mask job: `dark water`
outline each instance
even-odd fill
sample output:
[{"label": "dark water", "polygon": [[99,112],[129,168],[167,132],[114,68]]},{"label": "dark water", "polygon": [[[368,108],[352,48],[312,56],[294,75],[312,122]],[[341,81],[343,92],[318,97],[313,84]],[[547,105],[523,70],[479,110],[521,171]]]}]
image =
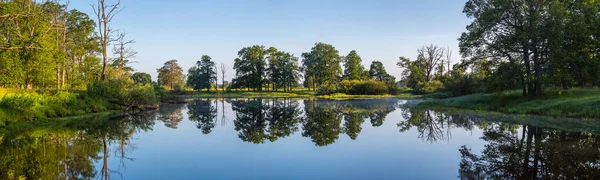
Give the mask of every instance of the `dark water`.
[{"label": "dark water", "polygon": [[293,100],[289,99],[236,99],[216,100],[195,100],[187,104],[161,105],[160,111],[134,116],[127,116],[105,121],[72,122],[44,127],[27,127],[4,131],[0,140],[0,179],[107,179],[167,179],[459,179],[600,179],[600,141],[593,128],[570,124],[564,126],[531,119],[525,122],[545,122],[561,129],[546,128],[538,126],[507,123],[512,121],[498,121],[509,117],[492,117],[414,109],[405,106],[406,100],[388,99],[350,101]]}]

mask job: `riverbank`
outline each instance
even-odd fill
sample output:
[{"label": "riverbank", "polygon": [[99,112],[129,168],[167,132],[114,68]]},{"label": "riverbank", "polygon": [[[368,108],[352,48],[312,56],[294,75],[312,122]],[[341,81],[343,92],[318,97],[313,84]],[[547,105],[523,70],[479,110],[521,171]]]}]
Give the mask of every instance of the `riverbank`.
[{"label": "riverbank", "polygon": [[317,95],[316,91],[300,90],[294,90],[289,92],[277,91],[264,91],[260,92],[254,91],[213,91],[209,92],[201,91],[203,92],[195,91],[185,91],[177,93],[171,93],[171,96],[183,99],[202,98],[307,98],[326,99],[341,100],[364,99],[393,98],[403,98],[410,99],[419,98],[420,96],[407,93],[402,93],[398,95],[353,95],[341,93],[337,93],[329,95]]},{"label": "riverbank", "polygon": [[314,98],[319,99],[344,100],[361,99],[369,99],[392,98],[400,98],[411,99],[418,98],[421,96],[404,93],[397,95],[353,95],[349,94],[339,93],[328,95],[319,95],[314,91],[300,90],[295,91],[286,92],[280,91],[264,91],[260,92],[254,91],[219,91],[215,92],[213,91],[209,92],[201,91],[203,92],[195,91],[187,91],[176,93],[171,93],[172,97],[180,99],[207,98],[291,98],[310,99]]},{"label": "riverbank", "polygon": [[441,110],[464,109],[480,111],[491,111],[512,114],[523,114],[559,117],[586,118],[600,118],[600,90],[592,89],[573,89],[565,91],[557,90],[547,90],[542,97],[523,97],[520,91],[513,91],[491,94],[474,94],[463,96],[444,99],[432,99],[424,101],[415,106],[419,108],[429,108],[437,110]]}]

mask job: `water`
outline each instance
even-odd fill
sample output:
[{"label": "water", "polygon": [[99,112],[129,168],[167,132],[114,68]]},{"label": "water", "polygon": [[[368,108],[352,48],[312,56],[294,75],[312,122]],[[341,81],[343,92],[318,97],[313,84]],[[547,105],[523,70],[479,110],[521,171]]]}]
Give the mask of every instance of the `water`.
[{"label": "water", "polygon": [[128,179],[459,179],[596,179],[600,178],[600,143],[595,126],[577,124],[585,121],[577,120],[567,125],[561,125],[555,120],[545,118],[523,121],[532,124],[549,124],[560,129],[514,123],[513,117],[480,115],[465,113],[448,113],[416,109],[405,106],[406,100],[389,99],[345,101],[298,100],[286,99],[203,99],[184,104],[161,105],[160,110],[135,116],[127,116],[104,121],[80,121],[7,130],[0,139],[0,179],[66,179]]}]

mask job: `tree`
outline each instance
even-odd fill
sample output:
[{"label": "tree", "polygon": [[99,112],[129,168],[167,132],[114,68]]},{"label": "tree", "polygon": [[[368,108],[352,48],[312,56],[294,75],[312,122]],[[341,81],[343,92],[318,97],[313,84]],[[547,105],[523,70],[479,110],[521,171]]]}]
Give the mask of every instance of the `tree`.
[{"label": "tree", "polygon": [[298,58],[287,52],[277,51],[279,52],[274,52],[269,55],[269,63],[268,74],[269,80],[273,85],[273,90],[277,90],[279,87],[283,87],[284,91],[289,91],[293,85],[296,85],[300,76],[298,62]]},{"label": "tree", "polygon": [[225,81],[225,74],[227,73],[228,69],[228,67],[223,63],[221,63],[221,72],[222,86],[223,92],[227,87]]},{"label": "tree", "polygon": [[207,55],[203,55],[200,61],[197,61],[195,66],[189,69],[188,74],[187,84],[195,90],[200,90],[206,88],[207,92],[209,91],[211,86],[213,82],[216,82],[216,77],[215,62],[211,61],[211,57]]},{"label": "tree", "polygon": [[158,73],[158,81],[159,85],[169,86],[172,90],[175,86],[176,85],[180,85],[183,81],[183,69],[177,64],[177,60],[171,60],[164,63],[163,67],[157,69]]},{"label": "tree", "polygon": [[135,43],[135,40],[125,40],[126,33],[120,33],[116,39],[116,43],[113,49],[113,54],[119,55],[117,57],[112,60],[111,65],[117,72],[117,76],[120,77],[125,77],[129,75],[134,69],[128,65],[134,62],[130,61],[131,58],[135,58],[137,54],[137,53],[127,45]]},{"label": "tree", "polygon": [[302,60],[305,78],[309,78],[313,80],[312,86],[314,90],[316,86],[328,83],[329,84],[336,84],[339,80],[341,76],[342,71],[340,66],[341,58],[338,51],[331,45],[319,42],[320,43],[315,43],[315,45],[310,52],[303,53],[302,56],[303,60]]},{"label": "tree", "polygon": [[344,79],[349,80],[360,80],[365,79],[364,74],[365,76],[365,69],[362,64],[362,60],[355,50],[352,50],[348,55],[344,57]]},{"label": "tree", "polygon": [[265,83],[266,63],[266,58],[270,53],[278,51],[273,47],[267,49],[263,46],[259,45],[254,45],[254,46],[242,48],[238,53],[239,57],[235,59],[234,68],[236,71],[236,76],[234,80],[234,85],[239,85],[240,87],[253,88],[258,91],[262,91],[263,84]]},{"label": "tree", "polygon": [[371,78],[380,81],[386,81],[389,76],[389,75],[386,71],[384,66],[383,65],[380,61],[373,61],[370,66],[369,75]]},{"label": "tree", "polygon": [[142,72],[136,72],[131,75],[131,79],[137,84],[148,84],[152,83],[151,76],[152,75]]},{"label": "tree", "polygon": [[100,38],[100,45],[102,49],[102,69],[101,80],[104,80],[106,75],[106,69],[108,58],[107,52],[108,48],[109,44],[115,40],[111,38],[113,30],[110,25],[110,23],[113,19],[122,9],[119,9],[120,5],[120,0],[117,1],[117,3],[110,5],[106,4],[105,0],[98,0],[97,6],[92,5],[92,6],[97,17],[98,22],[98,34]]},{"label": "tree", "polygon": [[425,74],[425,79],[428,83],[432,78],[432,74],[438,65],[443,65],[444,49],[436,45],[432,44],[428,46],[424,46],[418,49],[417,48],[418,55],[418,59],[422,59],[423,65],[423,71]]}]

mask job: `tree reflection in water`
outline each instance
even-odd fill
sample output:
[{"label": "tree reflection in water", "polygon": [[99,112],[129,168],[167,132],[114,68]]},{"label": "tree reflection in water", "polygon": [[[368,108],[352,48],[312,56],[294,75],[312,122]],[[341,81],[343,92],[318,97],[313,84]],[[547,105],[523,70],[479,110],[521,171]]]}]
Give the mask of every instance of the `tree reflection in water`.
[{"label": "tree reflection in water", "polygon": [[[111,173],[119,174],[119,169],[108,169],[110,152],[109,145],[114,144],[118,146],[114,149],[117,158],[121,159],[120,166],[125,168],[125,160],[130,159],[125,155],[133,145],[130,141],[130,137],[137,132],[150,130],[154,125],[155,114],[145,114],[141,116],[125,116],[110,120],[92,119],[83,120],[79,119],[72,122],[67,122],[64,126],[56,127],[39,126],[33,125],[25,130],[4,132],[0,140],[0,179],[91,179],[98,177],[109,179]],[[98,161],[103,162],[101,172],[97,172],[93,164]],[[87,122],[82,125],[82,121]]]},{"label": "tree reflection in water", "polygon": [[203,134],[209,134],[215,126],[216,124],[217,111],[216,106],[212,107],[212,102],[209,100],[195,100],[188,103],[187,106],[188,110],[189,120],[196,122],[197,129],[201,129]]},{"label": "tree reflection in water", "polygon": [[[112,176],[118,176],[127,163],[136,159],[126,155],[136,148],[131,142],[131,137],[141,131],[149,131],[155,124],[155,120],[161,120],[168,128],[176,128],[178,123],[183,119],[183,111],[186,106],[189,117],[205,135],[209,133],[216,127],[220,105],[222,111],[221,124],[225,123],[225,102],[231,103],[232,109],[235,116],[231,119],[241,141],[259,144],[269,141],[274,142],[300,131],[302,136],[310,139],[317,146],[326,146],[336,142],[343,133],[353,140],[359,139],[367,120],[374,127],[382,126],[385,120],[393,120],[387,115],[397,109],[401,110],[402,117],[395,122],[400,132],[416,131],[416,138],[430,143],[451,141],[453,130],[466,131],[477,129],[483,131],[481,139],[487,142],[481,152],[475,152],[465,145],[458,149],[462,159],[459,165],[459,177],[465,179],[600,179],[600,143],[596,134],[572,131],[549,129],[528,125],[521,125],[490,121],[490,117],[469,115],[464,113],[446,113],[400,106],[399,99],[378,100],[329,101],[321,100],[297,100],[286,98],[276,99],[230,99],[218,101],[205,99],[193,101],[188,104],[161,105],[160,111],[138,116],[125,116],[110,120],[75,120],[54,128],[43,125],[19,129],[0,133],[0,179],[91,179],[95,178],[108,179]],[[120,162],[108,162],[115,158]],[[112,163],[119,166],[109,166]]]},{"label": "tree reflection in water", "polygon": [[286,137],[298,130],[297,125],[300,118],[300,112],[298,102],[290,99],[271,99],[267,100],[261,99],[247,99],[243,100],[232,100],[231,102],[233,111],[235,112],[236,117],[234,121],[235,130],[239,132],[238,137],[244,141],[258,144],[263,143],[267,140],[273,142],[280,138]]},{"label": "tree reflection in water", "polygon": [[459,172],[462,179],[467,179],[586,179],[600,179],[600,142],[597,135],[579,132],[570,132],[558,130],[547,129],[526,125],[522,127],[520,135],[507,129],[497,128],[489,128],[485,129],[482,139],[488,143],[482,151],[481,155],[477,155],[470,149],[465,146],[459,149],[462,159]]},{"label": "tree reflection in water", "polygon": [[158,120],[164,122],[165,126],[170,128],[177,129],[178,124],[183,120],[183,114],[182,110],[185,106],[187,104],[183,104],[179,103],[181,104],[161,104],[159,109],[158,112]]}]

